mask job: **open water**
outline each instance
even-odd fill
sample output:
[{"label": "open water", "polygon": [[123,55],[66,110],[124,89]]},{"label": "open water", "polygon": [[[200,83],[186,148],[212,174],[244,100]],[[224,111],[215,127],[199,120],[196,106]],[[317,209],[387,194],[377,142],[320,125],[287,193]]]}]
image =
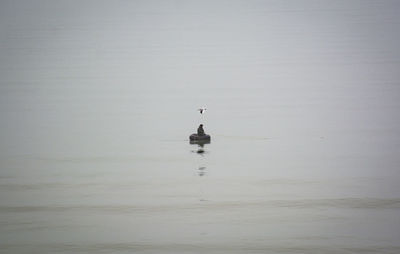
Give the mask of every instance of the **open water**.
[{"label": "open water", "polygon": [[[400,98],[400,4],[396,1],[45,1],[0,1],[0,253],[400,253],[400,124],[399,120]],[[201,146],[189,143],[188,136],[195,132],[201,122],[212,143]],[[206,105],[207,111],[201,116],[196,109]]]}]

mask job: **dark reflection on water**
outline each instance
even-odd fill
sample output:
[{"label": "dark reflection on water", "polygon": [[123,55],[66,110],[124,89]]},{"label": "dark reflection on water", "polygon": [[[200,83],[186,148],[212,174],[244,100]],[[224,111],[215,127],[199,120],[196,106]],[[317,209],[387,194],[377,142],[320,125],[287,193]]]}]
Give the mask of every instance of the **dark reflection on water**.
[{"label": "dark reflection on water", "polygon": [[205,146],[206,144],[210,144],[211,143],[210,140],[204,141],[194,141],[193,140],[189,141],[191,145],[196,145],[198,146],[197,150],[192,150],[192,152],[202,155],[205,155],[203,154],[207,153],[209,152],[205,150]]},{"label": "dark reflection on water", "polygon": [[[204,157],[204,154],[208,153],[208,151],[204,149],[206,145],[211,143],[210,140],[204,141],[192,141],[191,139],[190,144],[193,145],[197,145],[197,150],[192,150],[193,153],[196,153]],[[207,167],[203,165],[200,165],[197,169],[197,175],[201,177],[206,175],[206,169]]]},{"label": "dark reflection on water", "polygon": [[200,176],[204,176],[206,173],[205,169],[206,171],[206,167],[202,166],[198,168],[198,175]]}]

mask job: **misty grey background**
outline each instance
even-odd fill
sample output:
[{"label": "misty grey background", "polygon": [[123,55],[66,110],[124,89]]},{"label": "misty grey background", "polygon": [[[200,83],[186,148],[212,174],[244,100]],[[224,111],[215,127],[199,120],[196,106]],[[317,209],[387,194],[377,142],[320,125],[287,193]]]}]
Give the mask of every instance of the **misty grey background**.
[{"label": "misty grey background", "polygon": [[[9,253],[194,253],[202,252],[256,253],[398,253],[400,249],[400,124],[398,115],[400,104],[400,1],[86,1],[1,1],[0,8],[0,252]],[[200,122],[212,138],[211,144],[205,145],[203,154],[197,154],[198,146],[189,144],[188,136],[195,131]],[[202,117],[196,110],[201,105],[208,109]]]}]

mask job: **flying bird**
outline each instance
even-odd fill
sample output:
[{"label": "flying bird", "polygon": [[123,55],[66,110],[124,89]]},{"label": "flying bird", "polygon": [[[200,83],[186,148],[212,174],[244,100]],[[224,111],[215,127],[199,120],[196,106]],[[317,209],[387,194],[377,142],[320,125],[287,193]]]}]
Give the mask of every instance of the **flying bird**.
[{"label": "flying bird", "polygon": [[200,115],[201,114],[207,109],[205,107],[201,107],[201,108],[197,110],[200,111]]}]

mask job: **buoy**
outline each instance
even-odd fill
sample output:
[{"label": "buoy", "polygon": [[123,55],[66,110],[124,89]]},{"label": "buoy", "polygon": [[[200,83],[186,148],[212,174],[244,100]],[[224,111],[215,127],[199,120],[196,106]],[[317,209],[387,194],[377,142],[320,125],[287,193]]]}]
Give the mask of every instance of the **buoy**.
[{"label": "buoy", "polygon": [[195,133],[191,135],[190,135],[189,139],[192,141],[210,141],[211,139],[210,135],[207,134],[203,135],[199,135]]}]

